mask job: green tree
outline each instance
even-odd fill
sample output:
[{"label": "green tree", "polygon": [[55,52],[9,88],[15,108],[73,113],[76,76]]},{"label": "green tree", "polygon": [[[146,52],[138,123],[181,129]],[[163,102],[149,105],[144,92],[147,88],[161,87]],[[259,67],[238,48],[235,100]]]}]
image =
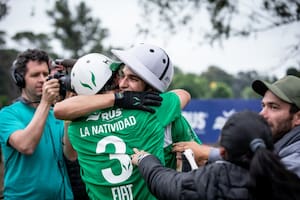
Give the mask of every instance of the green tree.
[{"label": "green tree", "polygon": [[9,10],[9,8],[6,1],[0,1],[0,20],[1,20],[8,14]]},{"label": "green tree", "polygon": [[25,32],[20,32],[15,34],[12,38],[12,39],[26,47],[30,48],[30,47],[34,48],[38,48],[46,50],[48,53],[52,53],[53,51],[52,47],[51,47],[49,42],[51,39],[48,34],[43,33],[37,34],[34,33],[29,31],[23,31]]},{"label": "green tree", "polygon": [[[26,31],[17,33],[12,37],[13,40],[20,44],[19,46],[30,48],[39,48],[44,49],[54,58],[65,56],[65,55],[58,56],[53,52],[58,49],[52,48],[50,41],[58,40],[64,50],[70,52],[67,56],[77,58],[84,54],[92,52],[106,52],[102,45],[102,41],[108,36],[108,30],[101,27],[100,19],[94,19],[91,15],[91,9],[86,6],[84,2],[81,2],[75,9],[73,14],[69,8],[67,0],[56,1],[52,10],[47,11],[48,15],[54,20],[53,26],[54,32],[53,34],[45,33],[39,33],[37,34],[30,31]],[[1,62],[0,67],[1,73],[0,86],[0,96],[3,101],[9,100],[10,101],[17,96],[18,91],[10,77],[10,68],[13,61],[17,57],[18,50],[6,49],[4,45],[5,39],[5,30],[0,31],[0,56]],[[0,2],[0,21],[8,12],[8,2]],[[34,16],[34,11],[31,15]]]},{"label": "green tree", "polygon": [[227,85],[231,85],[233,82],[233,75],[229,74],[220,68],[216,66],[210,66],[207,70],[202,73],[201,72],[201,76],[206,78],[209,82],[223,82],[227,84]]},{"label": "green tree", "polygon": [[[276,28],[281,27],[287,28],[289,26],[299,26],[300,18],[300,4],[299,0],[290,0],[286,1],[280,0],[264,0],[258,1],[236,0],[174,0],[170,1],[166,0],[140,0],[139,5],[144,9],[144,21],[139,26],[141,33],[147,34],[151,33],[151,29],[153,28],[153,24],[159,24],[159,29],[165,33],[169,33],[173,34],[185,30],[196,34],[200,42],[208,42],[212,44],[222,41],[231,37],[247,37],[265,31],[271,31]],[[294,37],[299,41],[290,47],[290,51],[286,55],[294,55],[295,58],[299,58],[300,50],[300,37],[296,35],[300,34],[300,27]],[[208,21],[200,21],[207,18],[208,16]]]},{"label": "green tree", "polygon": [[239,98],[244,98],[243,94],[244,88],[246,88],[250,87],[252,83],[255,79],[259,79],[260,78],[257,72],[255,71],[248,71],[246,72],[241,72],[237,73],[237,74],[234,78],[233,82],[231,86],[233,91],[234,97]]},{"label": "green tree", "polygon": [[6,33],[4,31],[0,31],[0,48],[4,48],[4,47],[6,43],[5,39]]},{"label": "green tree", "polygon": [[250,86],[246,86],[242,91],[241,96],[243,99],[250,99],[257,98],[261,98],[261,96],[260,96],[256,93],[254,91]]},{"label": "green tree", "polygon": [[189,73],[185,74],[177,68],[175,66],[175,71],[174,76],[172,82],[170,86],[170,89],[180,88],[186,90],[191,94],[192,98],[208,98],[209,86],[209,84],[207,80],[206,79],[196,75],[197,74]]},{"label": "green tree", "polygon": [[226,83],[222,82],[214,82],[214,84],[211,84],[210,98],[233,98],[233,94],[232,90]]},{"label": "green tree", "polygon": [[[0,4],[0,22],[9,12],[9,8],[6,1],[1,1]],[[6,34],[4,30],[0,30],[0,47],[5,47],[3,46],[7,43],[6,42],[5,38]]]},{"label": "green tree", "polygon": [[[149,26],[149,21],[154,20],[158,20],[166,25],[166,31],[176,31],[182,27],[186,27],[190,29],[196,29],[201,28],[201,24],[198,24],[198,27],[194,27],[193,19],[204,12],[208,15],[210,23],[209,29],[203,35],[212,42],[222,39],[226,39],[233,36],[248,36],[251,34],[295,23],[299,23],[300,19],[300,5],[299,1],[266,0],[256,1],[222,0],[175,0],[169,1],[153,0],[149,1],[145,0],[140,0],[140,6],[145,10],[144,15],[146,18],[148,23],[144,24],[141,28],[144,32],[149,32],[150,27]],[[157,15],[160,17],[152,18],[148,16]],[[201,29],[202,33],[205,29]]]},{"label": "green tree", "polygon": [[0,49],[0,61],[1,59],[0,68],[0,75],[1,73],[0,80],[0,92],[1,100],[0,104],[5,105],[7,105],[12,100],[18,96],[18,89],[13,81],[11,77],[11,73],[10,69],[13,61],[18,53],[16,50],[12,49]]},{"label": "green tree", "polygon": [[287,75],[293,75],[299,77],[300,77],[300,71],[293,67],[291,67],[287,69],[286,74]]},{"label": "green tree", "polygon": [[87,53],[94,52],[101,52],[105,54],[106,50],[102,47],[102,42],[109,34],[108,29],[102,28],[100,19],[96,19],[91,16],[91,9],[87,7],[84,2],[80,2],[73,13],[71,11],[68,4],[68,0],[55,1],[55,5],[53,9],[47,11],[48,16],[53,19],[54,33],[54,38],[59,40],[62,45],[63,49],[67,50],[73,58],[77,58]]}]

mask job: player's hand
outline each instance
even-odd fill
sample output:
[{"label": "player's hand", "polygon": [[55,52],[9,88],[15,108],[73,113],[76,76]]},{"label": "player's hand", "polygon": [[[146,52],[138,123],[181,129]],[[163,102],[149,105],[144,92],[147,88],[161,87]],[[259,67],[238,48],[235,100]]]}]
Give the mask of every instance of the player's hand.
[{"label": "player's hand", "polygon": [[149,106],[159,106],[161,105],[162,97],[160,97],[158,92],[149,91],[147,92],[142,92],[124,91],[126,92],[119,93],[115,93],[115,101],[114,105],[115,105],[122,108],[129,109],[136,109],[146,111],[154,114],[155,110]]}]

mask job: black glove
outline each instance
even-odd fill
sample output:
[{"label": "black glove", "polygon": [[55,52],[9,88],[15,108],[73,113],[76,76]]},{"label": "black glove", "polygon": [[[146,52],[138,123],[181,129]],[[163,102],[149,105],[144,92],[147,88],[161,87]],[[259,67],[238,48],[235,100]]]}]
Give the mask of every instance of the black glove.
[{"label": "black glove", "polygon": [[150,92],[140,92],[126,91],[122,93],[115,93],[115,101],[114,105],[115,105],[121,108],[130,109],[136,109],[146,111],[152,113],[156,111],[148,106],[159,106],[161,105],[162,97],[160,97],[158,92],[148,91]]}]

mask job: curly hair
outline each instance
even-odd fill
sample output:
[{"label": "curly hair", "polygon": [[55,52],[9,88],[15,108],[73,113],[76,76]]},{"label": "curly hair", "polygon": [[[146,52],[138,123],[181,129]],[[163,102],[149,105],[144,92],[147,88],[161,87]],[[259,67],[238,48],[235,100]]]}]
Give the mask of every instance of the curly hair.
[{"label": "curly hair", "polygon": [[48,66],[49,71],[50,73],[50,63],[49,65],[50,59],[48,55],[45,51],[38,49],[27,49],[26,51],[19,53],[16,59],[13,63],[11,71],[12,71],[12,77],[18,86],[21,88],[25,86],[24,77],[27,71],[27,67],[26,67],[28,62],[31,61],[46,62]]}]

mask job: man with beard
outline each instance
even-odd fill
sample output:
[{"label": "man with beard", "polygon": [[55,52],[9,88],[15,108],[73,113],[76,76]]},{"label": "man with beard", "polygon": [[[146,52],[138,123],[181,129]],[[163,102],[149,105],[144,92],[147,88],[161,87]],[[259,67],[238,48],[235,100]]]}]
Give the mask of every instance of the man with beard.
[{"label": "man with beard", "polygon": [[[259,114],[266,119],[272,131],[274,146],[274,151],[280,158],[285,167],[295,173],[300,177],[300,86],[300,78],[289,75],[271,84],[260,80],[256,80],[252,83],[252,87],[255,92],[262,96],[262,109]],[[174,151],[180,152],[190,147],[194,151],[196,159],[199,163],[208,158],[208,161],[212,161],[220,159],[220,152],[218,148],[214,148],[206,145],[199,145],[192,142],[181,142],[174,145]]]}]

